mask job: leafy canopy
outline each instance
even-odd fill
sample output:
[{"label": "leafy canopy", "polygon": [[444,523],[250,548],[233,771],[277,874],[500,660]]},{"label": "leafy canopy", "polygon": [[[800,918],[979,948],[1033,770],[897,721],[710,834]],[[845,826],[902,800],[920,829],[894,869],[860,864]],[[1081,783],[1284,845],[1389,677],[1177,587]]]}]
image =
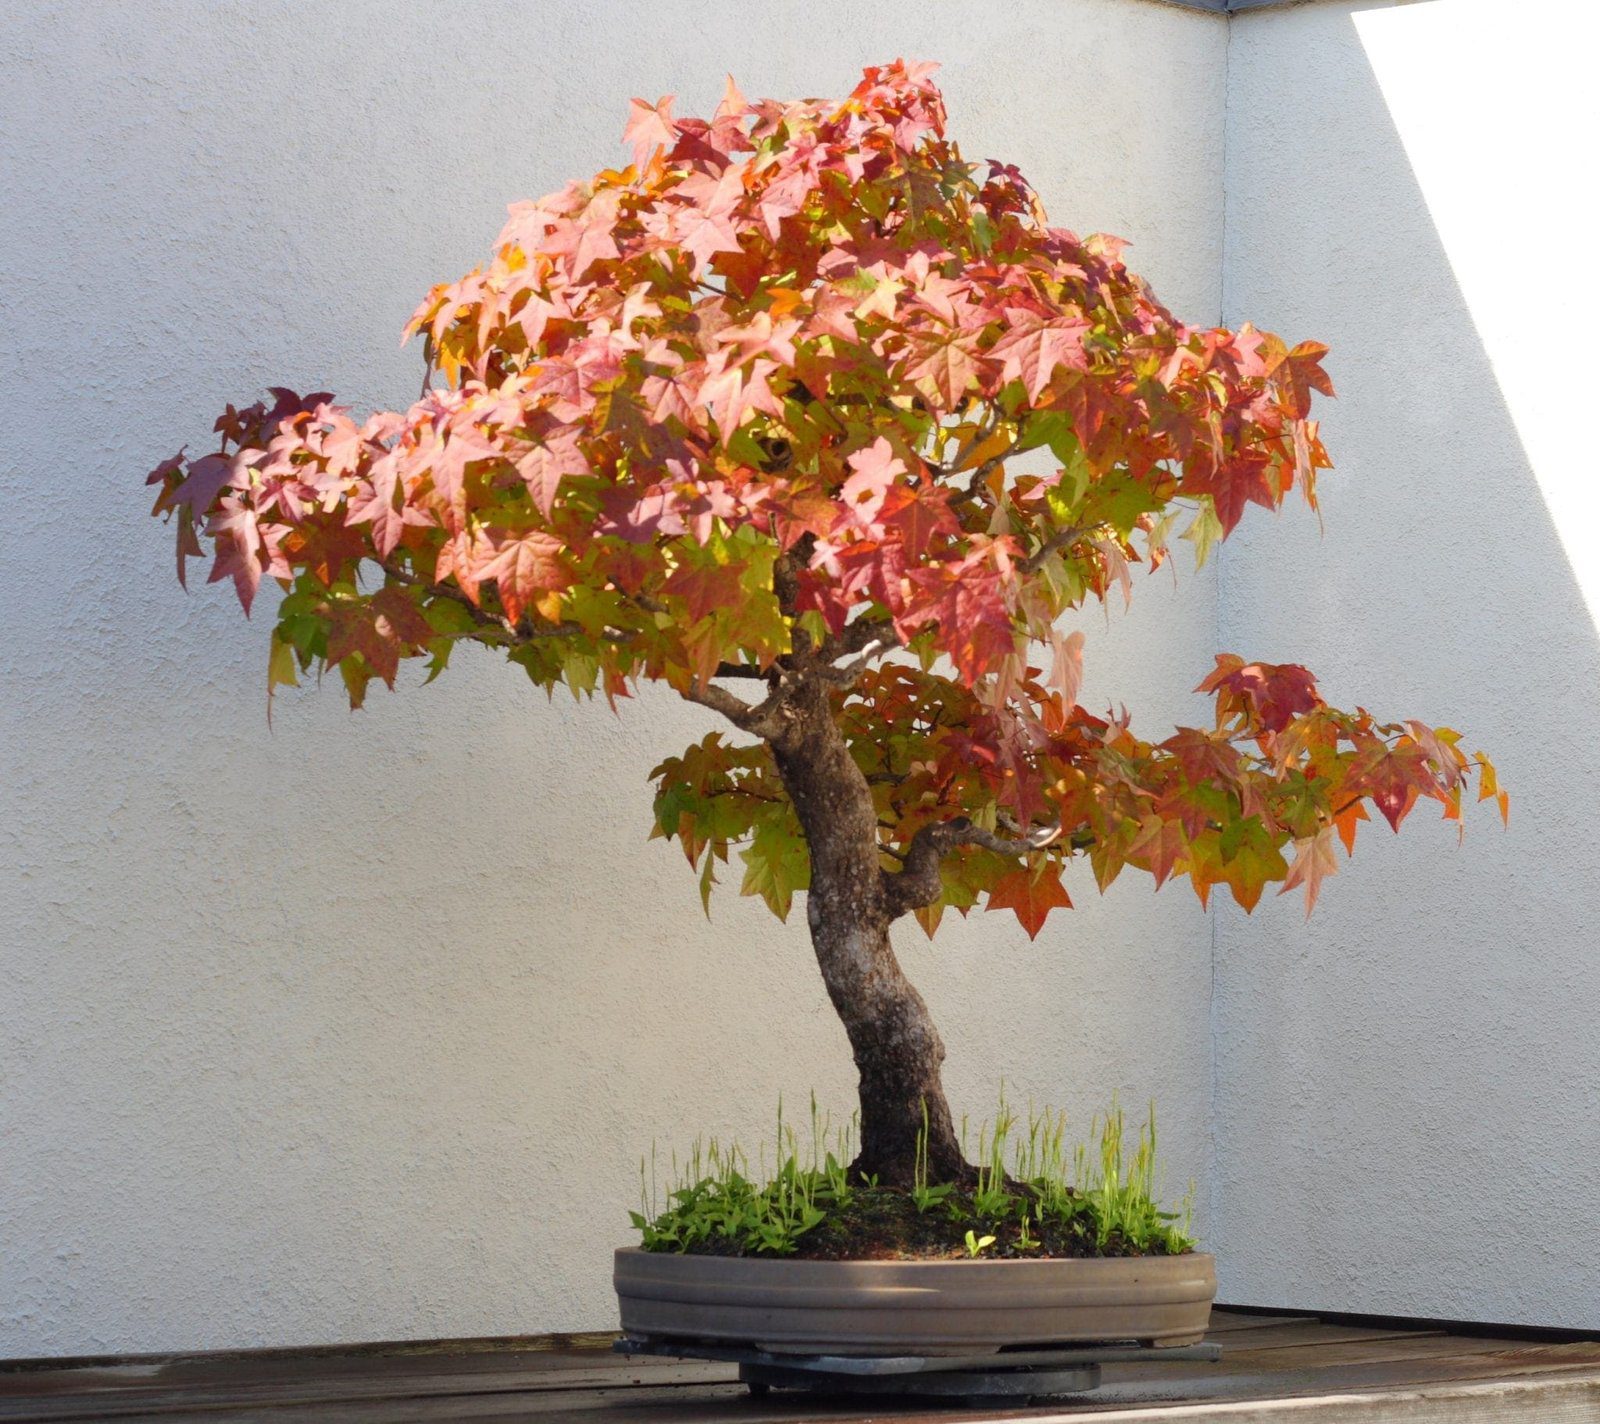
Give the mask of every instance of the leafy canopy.
[{"label": "leafy canopy", "polygon": [[1175,535],[1204,557],[1253,504],[1273,510],[1296,488],[1314,507],[1316,471],[1329,464],[1310,414],[1313,391],[1331,394],[1319,344],[1180,323],[1122,263],[1120,241],[1055,228],[1014,166],[967,163],[949,139],[931,64],[872,67],[845,101],[747,102],[733,84],[709,121],[636,100],[625,133],[634,161],[512,209],[489,264],[429,293],[407,327],[423,337],[430,379],[415,404],[358,421],[328,395],[288,392],[218,419],[219,449],[158,465],[156,511],[175,516],[179,573],[211,543],[210,580],[231,579],[247,613],[264,577],[281,585],[268,688],[337,666],[353,705],[415,657],[436,677],[461,639],[499,648],[540,686],[617,699],[648,678],[723,712],[758,740],[742,745],[715,733],[657,768],[656,833],[678,837],[708,894],[716,865],[742,846],[744,885],[782,916],[809,874],[805,844],[765,744],[761,710],[725,688],[742,677],[769,695],[818,679],[877,801],[885,869],[906,863],[924,841],[941,853],[937,889],[914,909],[930,934],[946,907],[1010,908],[1033,936],[1051,909],[1068,905],[1060,867],[1085,852],[1103,888],[1126,866],[1189,878],[1202,901],[1221,883],[1249,910],[1271,881],[1305,889],[1308,908],[1372,803],[1394,828],[1421,798],[1457,817],[1469,768],[1484,798],[1498,793],[1488,761],[1463,756],[1454,732],[1327,707],[1306,670],[1221,657],[1199,689],[1216,697],[1216,722],[1152,743],[1077,706],[1083,639],[1057,623],[1088,600],[1131,591],[1130,565],[1160,566]]}]

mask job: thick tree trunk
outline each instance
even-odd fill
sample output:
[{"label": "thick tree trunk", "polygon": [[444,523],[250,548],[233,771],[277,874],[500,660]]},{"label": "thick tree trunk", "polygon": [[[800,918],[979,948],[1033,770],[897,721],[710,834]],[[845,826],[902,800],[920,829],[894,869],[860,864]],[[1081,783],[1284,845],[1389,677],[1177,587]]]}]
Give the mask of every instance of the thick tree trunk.
[{"label": "thick tree trunk", "polygon": [[973,1171],[962,1156],[939,1075],[945,1050],[922,997],[902,972],[889,943],[890,914],[877,849],[876,816],[869,787],[831,716],[825,687],[815,686],[800,693],[788,734],[773,741],[775,761],[807,838],[811,864],[808,919],[814,949],[829,996],[845,1027],[859,1072],[861,1142],[856,1171],[888,1185],[909,1186],[915,1175],[918,1137],[927,1123],[927,1180],[934,1182],[968,1179]]}]

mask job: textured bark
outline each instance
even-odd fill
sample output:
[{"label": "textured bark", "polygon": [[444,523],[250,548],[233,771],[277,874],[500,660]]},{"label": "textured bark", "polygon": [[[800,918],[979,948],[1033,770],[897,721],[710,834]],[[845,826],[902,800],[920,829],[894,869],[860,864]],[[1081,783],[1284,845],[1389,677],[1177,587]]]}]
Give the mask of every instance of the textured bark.
[{"label": "textured bark", "polygon": [[945,1050],[923,999],[902,971],[889,943],[889,926],[896,912],[878,861],[876,816],[870,790],[831,716],[826,687],[815,684],[800,688],[787,708],[787,727],[772,743],[774,758],[807,839],[811,865],[807,910],[812,943],[829,996],[845,1027],[860,1075],[861,1143],[855,1169],[886,1184],[911,1185],[916,1168],[917,1141],[926,1117],[928,1128],[927,1176],[930,1181],[965,1180],[973,1172],[961,1154],[939,1073]]}]

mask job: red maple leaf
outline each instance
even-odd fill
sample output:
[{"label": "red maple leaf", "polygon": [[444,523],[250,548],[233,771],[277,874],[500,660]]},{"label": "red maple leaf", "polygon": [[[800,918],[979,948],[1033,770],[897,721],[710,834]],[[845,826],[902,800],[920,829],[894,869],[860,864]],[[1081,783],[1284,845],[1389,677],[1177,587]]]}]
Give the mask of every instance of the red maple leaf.
[{"label": "red maple leaf", "polygon": [[746,366],[732,365],[724,369],[711,369],[700,387],[698,403],[709,408],[717,424],[720,439],[725,446],[738,429],[757,413],[782,414],[782,404],[768,385],[768,376],[778,369],[775,363],[759,357]]},{"label": "red maple leaf", "polygon": [[1181,822],[1156,816],[1142,823],[1140,833],[1128,848],[1129,859],[1141,858],[1145,860],[1158,888],[1166,881],[1187,849],[1187,840]]},{"label": "red maple leaf", "polygon": [[1311,407],[1311,391],[1316,390],[1332,398],[1334,389],[1320,362],[1328,353],[1328,346],[1314,341],[1304,341],[1287,351],[1279,338],[1269,335],[1262,338],[1261,351],[1267,373],[1276,380],[1280,389],[1288,398],[1290,408],[1295,417],[1302,419],[1308,415]]},{"label": "red maple leaf", "polygon": [[1205,476],[1187,475],[1184,481],[1185,490],[1210,495],[1225,536],[1232,533],[1248,504],[1255,503],[1267,509],[1277,508],[1280,490],[1272,477],[1272,465],[1264,452],[1249,450],[1239,452]]},{"label": "red maple leaf", "polygon": [[1335,827],[1326,824],[1313,836],[1295,841],[1296,856],[1278,894],[1283,894],[1300,887],[1304,886],[1307,918],[1311,914],[1323,880],[1335,873],[1338,868],[1334,842]]},{"label": "red maple leaf", "polygon": [[1414,744],[1391,747],[1380,744],[1364,753],[1352,769],[1347,784],[1358,788],[1371,798],[1395,832],[1422,792],[1437,786],[1428,772],[1422,749]]},{"label": "red maple leaf", "polygon": [[909,575],[920,595],[909,604],[899,620],[906,631],[933,620],[940,626],[941,642],[967,683],[974,682],[990,667],[1014,651],[1016,638],[1005,590],[1005,580],[993,561],[990,548],[981,549],[958,563],[919,568]]},{"label": "red maple leaf", "polygon": [[237,458],[218,454],[210,454],[194,461],[188,467],[187,477],[170,498],[169,503],[172,508],[187,507],[194,517],[203,516],[213,503],[222,488],[230,482],[239,463]]},{"label": "red maple leaf", "polygon": [[662,592],[684,598],[691,622],[697,622],[720,608],[732,606],[739,601],[741,568],[735,566],[713,564],[699,567],[686,565],[676,570],[662,585]]},{"label": "red maple leaf", "polygon": [[913,491],[905,490],[906,498],[891,511],[884,511],[881,516],[884,525],[898,530],[907,553],[915,560],[925,555],[935,537],[942,534],[952,536],[959,535],[960,527],[950,511],[948,491],[939,486],[930,484]]},{"label": "red maple leaf", "polygon": [[1161,749],[1171,753],[1191,785],[1210,784],[1232,788],[1239,780],[1240,754],[1225,737],[1212,735],[1195,728],[1180,728],[1176,733],[1160,744]]},{"label": "red maple leaf", "polygon": [[1052,908],[1072,908],[1070,899],[1061,882],[1060,868],[1047,859],[1035,869],[1019,866],[1005,875],[989,890],[986,910],[1012,909],[1031,940],[1035,938]]},{"label": "red maple leaf", "polygon": [[348,501],[346,524],[351,526],[367,523],[371,525],[373,544],[381,558],[386,558],[398,544],[406,522],[403,510],[396,505],[395,494],[398,482],[398,455],[391,451],[372,463],[366,481],[360,481]]},{"label": "red maple leaf", "polygon": [[673,210],[667,225],[672,241],[695,257],[696,273],[703,271],[715,253],[741,251],[738,231],[732,219],[735,207],[744,194],[742,165],[729,164],[718,177],[698,173],[683,180],[673,192],[689,200],[689,205]]},{"label": "red maple leaf", "polygon": [[872,445],[849,456],[847,463],[852,472],[841,488],[839,497],[852,519],[864,526],[871,526],[883,506],[888,491],[906,471],[905,463],[896,455],[887,439],[880,437]]},{"label": "red maple leaf", "polygon": [[433,636],[433,630],[411,597],[401,589],[392,586],[380,590],[372,599],[353,602],[343,601],[334,605],[329,616],[327,663],[331,668],[353,653],[358,653],[387,686],[393,687],[400,659],[410,648],[425,642]]},{"label": "red maple leaf", "polygon": [[1295,717],[1325,705],[1317,691],[1313,675],[1301,665],[1246,664],[1234,654],[1218,654],[1215,669],[1196,687],[1196,692],[1217,693],[1219,716],[1242,713],[1250,724],[1271,733],[1282,731]]}]

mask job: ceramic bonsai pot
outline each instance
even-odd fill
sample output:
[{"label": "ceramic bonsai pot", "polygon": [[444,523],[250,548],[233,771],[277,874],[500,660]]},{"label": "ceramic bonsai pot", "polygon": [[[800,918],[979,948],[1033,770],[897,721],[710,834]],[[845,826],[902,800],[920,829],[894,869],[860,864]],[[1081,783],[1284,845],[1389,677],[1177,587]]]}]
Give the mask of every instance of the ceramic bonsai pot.
[{"label": "ceramic bonsai pot", "polygon": [[1209,1254],[1100,1258],[825,1261],[647,1252],[633,1246],[615,1252],[614,1280],[624,1333],[636,1337],[751,1344],[773,1353],[856,1355],[978,1353],[1013,1346],[1129,1340],[1169,1347],[1200,1341],[1206,1329],[1215,1287],[1214,1257]]}]

